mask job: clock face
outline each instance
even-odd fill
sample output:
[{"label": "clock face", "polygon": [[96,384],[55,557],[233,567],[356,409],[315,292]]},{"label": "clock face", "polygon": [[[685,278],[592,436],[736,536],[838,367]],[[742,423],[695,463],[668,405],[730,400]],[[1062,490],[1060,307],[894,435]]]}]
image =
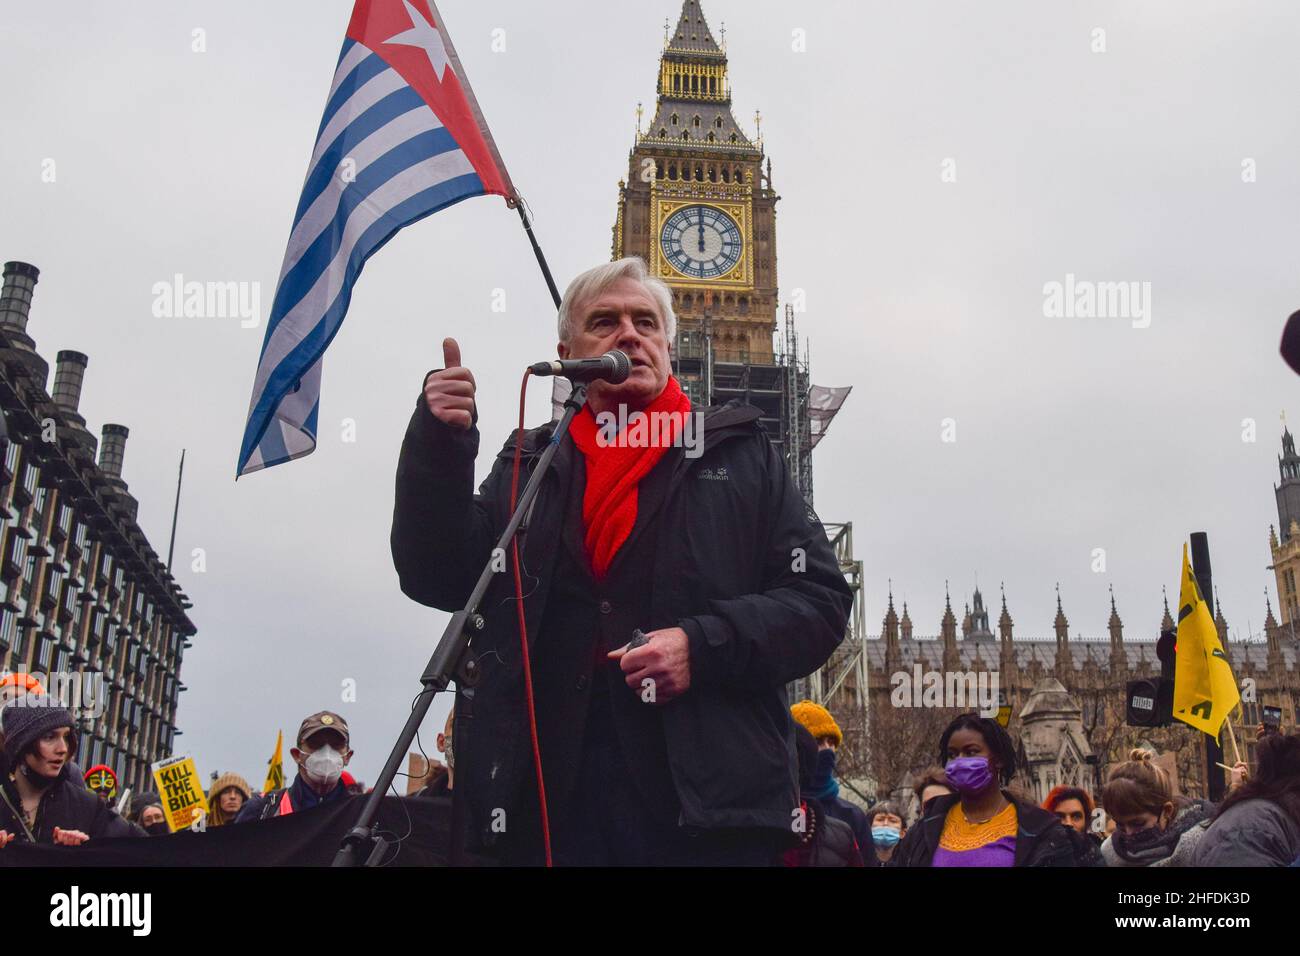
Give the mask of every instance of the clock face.
[{"label": "clock face", "polygon": [[681,273],[689,278],[708,279],[722,277],[739,262],[742,248],[742,238],[739,228],[733,219],[719,209],[709,206],[695,205],[680,208],[664,224],[661,237],[662,252],[668,262]]}]

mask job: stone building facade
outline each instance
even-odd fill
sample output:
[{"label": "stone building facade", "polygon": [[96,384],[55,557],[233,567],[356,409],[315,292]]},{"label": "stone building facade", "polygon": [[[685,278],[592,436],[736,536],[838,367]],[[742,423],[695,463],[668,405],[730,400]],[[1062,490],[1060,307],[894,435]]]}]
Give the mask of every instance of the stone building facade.
[{"label": "stone building facade", "polygon": [[[846,727],[860,728],[860,740],[850,742],[840,766],[878,796],[900,793],[911,773],[938,762],[937,734],[954,715],[975,706],[900,710],[891,700],[895,675],[921,672],[996,674],[1010,730],[1029,766],[1021,771],[1021,785],[1035,794],[1049,781],[1079,784],[1098,792],[1108,768],[1138,746],[1172,755],[1182,793],[1205,797],[1207,776],[1202,734],[1179,722],[1164,728],[1131,727],[1125,723],[1125,687],[1130,680],[1161,674],[1154,646],[1161,631],[1174,626],[1166,597],[1161,620],[1139,635],[1126,635],[1112,592],[1106,638],[1072,636],[1059,591],[1050,638],[1017,636],[1004,591],[994,634],[982,593],[976,588],[959,624],[948,599],[936,636],[916,636],[906,602],[899,616],[890,593],[879,634],[857,639],[851,634],[823,672],[822,686],[836,688],[827,703]],[[1255,767],[1255,732],[1264,704],[1281,708],[1284,727],[1296,727],[1300,716],[1300,646],[1291,623],[1278,622],[1267,595],[1263,639],[1232,640],[1221,608],[1216,605],[1216,627],[1243,692],[1243,704],[1230,719],[1244,758]],[[1295,455],[1289,432],[1284,438],[1285,455]],[[1223,740],[1230,762],[1231,750],[1225,733]]]},{"label": "stone building facade", "polygon": [[98,442],[78,410],[88,356],[74,351],[58,352],[53,385],[47,393],[48,368],[27,328],[39,270],[25,262],[7,262],[0,292],[0,405],[10,441],[0,463],[0,670],[44,674],[51,690],[79,704],[81,742],[77,759],[84,769],[101,762],[115,768],[120,786],[141,790],[150,781],[150,764],[172,753],[178,733],[176,719],[182,659],[196,629],[186,613],[191,605],[136,523],[137,505],[122,477],[128,428],[107,423]]}]

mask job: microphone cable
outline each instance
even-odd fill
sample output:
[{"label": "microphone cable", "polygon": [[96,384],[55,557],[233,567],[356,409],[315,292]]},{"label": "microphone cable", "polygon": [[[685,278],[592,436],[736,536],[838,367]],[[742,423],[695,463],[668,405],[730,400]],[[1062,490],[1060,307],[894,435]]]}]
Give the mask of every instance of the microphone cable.
[{"label": "microphone cable", "polygon": [[[518,537],[517,533],[512,539],[513,572],[526,702],[540,814],[545,862],[547,868],[553,867],[548,810],[538,735],[524,605]],[[526,369],[521,384],[516,444],[513,459],[509,513],[513,515],[516,508],[525,418],[525,398],[531,369]]]}]

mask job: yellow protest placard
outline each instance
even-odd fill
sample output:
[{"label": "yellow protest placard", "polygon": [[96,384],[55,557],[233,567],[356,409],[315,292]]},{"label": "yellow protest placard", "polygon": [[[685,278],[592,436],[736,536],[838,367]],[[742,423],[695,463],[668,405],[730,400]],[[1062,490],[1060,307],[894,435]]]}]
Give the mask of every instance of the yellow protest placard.
[{"label": "yellow protest placard", "polygon": [[172,833],[192,828],[201,830],[206,816],[207,800],[193,757],[182,755],[165,759],[152,765],[152,773],[162,800],[162,805],[169,829]]}]

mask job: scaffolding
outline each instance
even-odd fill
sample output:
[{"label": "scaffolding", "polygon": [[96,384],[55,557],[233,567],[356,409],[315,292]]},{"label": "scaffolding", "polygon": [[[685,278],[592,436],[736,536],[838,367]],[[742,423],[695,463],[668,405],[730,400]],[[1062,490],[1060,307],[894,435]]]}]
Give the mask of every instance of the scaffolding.
[{"label": "scaffolding", "polygon": [[867,663],[865,657],[865,629],[863,591],[863,563],[854,557],[852,535],[853,527],[851,523],[824,525],[840,569],[853,594],[853,605],[845,639],[837,651],[822,669],[811,676],[810,698],[828,706],[841,693],[847,706],[865,706],[867,690]]},{"label": "scaffolding", "polygon": [[731,352],[724,359],[719,357],[713,343],[713,318],[707,311],[698,327],[679,327],[674,346],[673,371],[694,405],[724,404],[734,398],[759,409],[761,424],[785,459],[796,486],[810,506],[814,503],[811,463],[811,433],[808,402],[810,383],[806,346],[801,356],[796,333],[793,309],[786,305],[784,328],[778,333],[783,343],[771,362],[753,362],[746,350]]},{"label": "scaffolding", "polygon": [[[714,346],[714,319],[708,311],[697,325],[679,326],[674,344],[673,371],[684,390],[695,405],[723,404],[735,398],[760,410],[760,422],[784,458],[793,480],[811,510],[813,505],[812,447],[814,442],[810,420],[810,364],[807,344],[800,348],[792,305],[785,306],[783,326],[777,331],[779,345],[771,361],[753,361],[746,350],[730,351],[722,359]],[[859,707],[866,713],[867,687],[863,616],[863,563],[853,557],[852,523],[824,525],[840,568],[853,594],[853,605],[845,641],[823,668],[794,682],[788,689],[793,700],[808,699],[836,708]]]}]

